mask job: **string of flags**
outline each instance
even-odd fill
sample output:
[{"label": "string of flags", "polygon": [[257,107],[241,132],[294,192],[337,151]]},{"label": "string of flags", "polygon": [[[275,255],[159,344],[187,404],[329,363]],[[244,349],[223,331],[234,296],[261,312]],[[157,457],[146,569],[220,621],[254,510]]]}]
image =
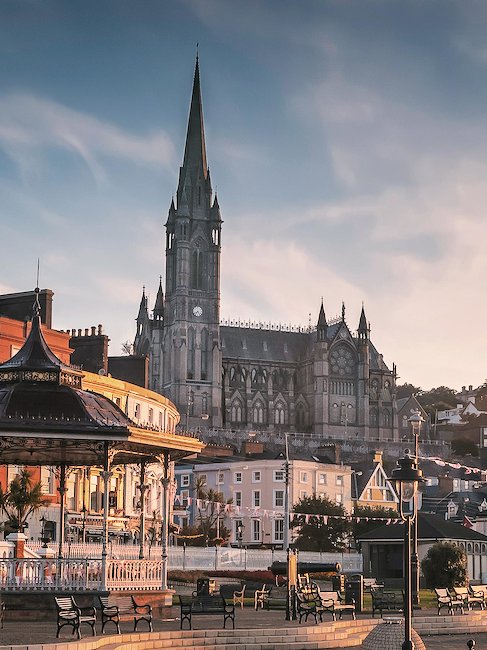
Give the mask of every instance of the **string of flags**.
[{"label": "string of flags", "polygon": [[[190,506],[194,504],[198,510],[206,510],[213,507],[213,512],[220,513],[227,515],[237,515],[249,514],[254,517],[261,516],[265,518],[283,518],[284,514],[282,511],[271,510],[258,507],[244,507],[233,504],[223,504],[221,502],[183,496],[176,494],[174,500],[175,505]],[[321,521],[326,525],[329,519],[339,519],[351,522],[370,521],[382,521],[387,525],[400,522],[400,518],[388,517],[379,517],[346,515],[342,516],[336,515],[326,515],[311,513],[292,512],[290,515],[290,522],[297,521],[303,521],[308,524],[310,520]]]},{"label": "string of flags", "polygon": [[433,462],[437,465],[442,467],[446,466],[450,467],[454,469],[463,469],[466,474],[474,473],[479,474],[486,473],[486,471],[476,467],[471,467],[458,462],[452,462],[446,461],[438,457],[418,456],[418,460],[429,461]]}]

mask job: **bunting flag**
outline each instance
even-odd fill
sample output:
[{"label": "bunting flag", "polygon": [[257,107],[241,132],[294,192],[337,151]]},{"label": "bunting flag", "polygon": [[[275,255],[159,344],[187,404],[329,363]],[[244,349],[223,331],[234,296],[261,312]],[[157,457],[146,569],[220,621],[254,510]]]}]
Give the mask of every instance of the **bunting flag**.
[{"label": "bunting flag", "polygon": [[[285,513],[281,510],[277,511],[268,509],[262,510],[260,506],[244,507],[235,505],[230,503],[224,504],[220,502],[200,499],[194,499],[190,497],[182,499],[181,495],[176,495],[174,499],[174,503],[180,503],[185,501],[188,506],[194,503],[199,510],[207,510],[212,505],[219,514],[222,511],[230,516],[238,516],[247,513],[252,517],[256,517],[261,516],[267,518],[282,518]],[[361,521],[367,522],[372,521],[381,521],[388,525],[400,521],[399,517],[395,518],[367,516],[363,517],[351,515],[325,515],[313,513],[290,512],[289,517],[290,522],[303,519],[307,524],[313,518],[327,526],[329,519],[338,520],[343,520],[357,523]]]},{"label": "bunting flag", "polygon": [[439,466],[448,466],[454,469],[463,469],[466,474],[475,473],[480,474],[484,473],[485,474],[487,473],[485,469],[483,470],[479,468],[467,466],[458,462],[449,462],[442,459],[438,457],[418,456],[418,460],[429,461],[433,462]]}]

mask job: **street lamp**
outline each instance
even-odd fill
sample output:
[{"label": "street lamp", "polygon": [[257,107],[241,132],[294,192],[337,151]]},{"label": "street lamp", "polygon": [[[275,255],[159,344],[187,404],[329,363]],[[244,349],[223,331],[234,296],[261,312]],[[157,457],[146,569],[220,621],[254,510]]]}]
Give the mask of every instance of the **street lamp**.
[{"label": "street lamp", "polygon": [[411,636],[412,629],[411,622],[412,611],[411,588],[411,524],[417,515],[416,502],[416,495],[419,482],[423,482],[422,473],[418,468],[414,458],[408,455],[398,460],[397,467],[391,472],[391,480],[395,481],[399,495],[400,505],[400,514],[401,518],[404,522],[404,602],[405,639],[402,645],[402,650],[414,650],[414,645]]},{"label": "street lamp", "polygon": [[285,482],[284,505],[284,519],[283,542],[283,550],[287,550],[289,546],[290,538],[289,522],[290,516],[290,466],[289,453],[288,434],[284,432],[285,440]]},{"label": "street lamp", "polygon": [[[420,577],[418,553],[418,518],[415,516],[412,529],[412,555],[411,560],[412,582],[412,601],[414,606],[420,606]],[[419,450],[419,438],[421,430],[421,426],[424,420],[420,412],[416,411],[411,416],[409,420],[414,438],[415,446],[415,458],[416,466],[418,466]],[[415,500],[415,510],[418,511],[418,494],[416,491]]]}]

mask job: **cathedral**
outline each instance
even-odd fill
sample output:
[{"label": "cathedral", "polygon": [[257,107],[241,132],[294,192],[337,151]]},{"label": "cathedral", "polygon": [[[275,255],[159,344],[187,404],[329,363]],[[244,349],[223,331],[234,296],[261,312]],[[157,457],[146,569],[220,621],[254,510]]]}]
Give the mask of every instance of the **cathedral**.
[{"label": "cathedral", "polygon": [[149,358],[149,387],[171,399],[180,411],[182,428],[195,429],[203,427],[275,432],[304,432],[340,440],[398,440],[398,428],[395,389],[396,370],[388,368],[370,339],[370,329],[363,306],[356,331],[348,326],[343,305],[341,317],[327,321],[323,303],[319,307],[316,326],[296,329],[262,324],[234,322],[223,324],[220,319],[220,258],[222,250],[222,220],[217,196],[213,193],[207,161],[198,58],[195,69],[183,162],[180,168],[176,199],[171,202],[165,227],[165,287],[161,279],[151,315],[144,290],[138,312],[133,354]]}]

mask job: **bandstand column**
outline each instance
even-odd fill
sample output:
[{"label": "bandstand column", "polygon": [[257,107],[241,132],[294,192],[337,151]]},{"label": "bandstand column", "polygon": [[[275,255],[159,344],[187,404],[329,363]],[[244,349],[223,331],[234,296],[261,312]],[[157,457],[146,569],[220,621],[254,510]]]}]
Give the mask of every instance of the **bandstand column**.
[{"label": "bandstand column", "polygon": [[167,580],[168,564],[168,546],[169,524],[169,517],[170,509],[169,505],[170,485],[170,455],[167,451],[162,459],[163,469],[163,477],[161,480],[163,491],[162,533],[161,546],[162,571],[161,580],[161,589],[164,596],[166,605],[172,604],[172,595],[174,591],[168,588]]},{"label": "bandstand column", "polygon": [[139,486],[140,494],[140,522],[139,527],[140,527],[139,550],[139,559],[144,559],[145,537],[145,493],[148,487],[145,483],[146,469],[146,462],[142,461],[140,464],[140,482]]},{"label": "bandstand column", "polygon": [[65,539],[65,497],[67,489],[66,486],[66,466],[63,462],[60,466],[59,485],[58,490],[60,497],[60,528],[59,535],[58,558],[63,558],[63,551]]},{"label": "bandstand column", "polygon": [[109,505],[109,500],[110,480],[112,476],[111,467],[111,458],[108,443],[105,444],[104,471],[101,473],[104,483],[103,514],[102,548],[102,566],[101,587],[102,591],[107,591],[108,577],[108,564],[107,560],[108,550],[108,527]]}]

